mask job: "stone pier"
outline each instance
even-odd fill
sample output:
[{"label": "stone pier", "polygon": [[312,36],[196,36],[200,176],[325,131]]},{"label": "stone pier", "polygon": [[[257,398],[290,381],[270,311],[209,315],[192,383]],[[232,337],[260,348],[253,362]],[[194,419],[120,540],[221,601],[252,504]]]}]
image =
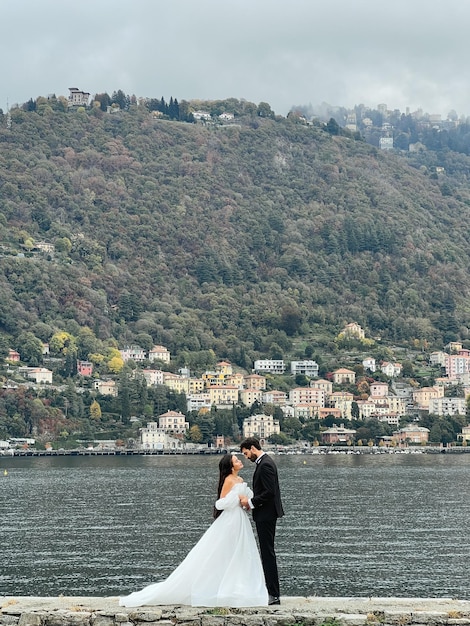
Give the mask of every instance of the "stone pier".
[{"label": "stone pier", "polygon": [[470,601],[447,598],[410,598],[286,597],[281,599],[281,605],[261,608],[196,608],[185,606],[153,606],[134,608],[119,607],[117,597],[60,597],[0,597],[0,626],[232,626],[436,626],[470,626]]}]

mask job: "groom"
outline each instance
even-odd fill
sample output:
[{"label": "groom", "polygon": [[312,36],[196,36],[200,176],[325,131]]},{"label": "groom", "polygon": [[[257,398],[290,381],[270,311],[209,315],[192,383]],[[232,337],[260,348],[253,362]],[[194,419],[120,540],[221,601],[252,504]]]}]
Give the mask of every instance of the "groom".
[{"label": "groom", "polygon": [[259,542],[261,557],[269,599],[269,605],[280,604],[280,592],[277,563],[274,545],[277,519],[283,516],[284,512],[282,507],[277,468],[273,460],[261,448],[259,440],[254,437],[249,437],[240,444],[240,450],[245,457],[255,463],[256,467],[253,477],[253,487],[254,497],[250,500],[245,497],[241,499],[241,504],[244,508],[251,509],[256,526]]}]

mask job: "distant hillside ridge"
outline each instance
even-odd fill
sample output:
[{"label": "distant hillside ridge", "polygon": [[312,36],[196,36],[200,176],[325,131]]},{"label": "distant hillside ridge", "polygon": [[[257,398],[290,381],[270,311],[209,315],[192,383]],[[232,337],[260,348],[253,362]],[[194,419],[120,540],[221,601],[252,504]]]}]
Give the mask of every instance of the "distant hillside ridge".
[{"label": "distant hillside ridge", "polygon": [[470,163],[468,156],[449,152],[439,158],[439,176],[432,153],[410,158],[379,150],[356,138],[332,134],[325,126],[304,124],[296,118],[262,117],[254,109],[223,124],[184,123],[155,116],[144,107],[130,105],[129,110],[107,113],[99,109],[62,111],[46,106],[34,111],[15,109],[0,119],[0,336],[13,348],[20,334],[29,332],[45,341],[57,328],[75,332],[87,326],[97,340],[123,344],[153,342],[167,346],[173,354],[210,350],[247,368],[255,358],[290,351],[294,339],[298,344],[333,339],[347,322],[361,323],[368,336],[391,342],[425,341],[438,347],[451,340],[467,340],[470,321],[470,253],[469,240],[470,194],[466,178]]}]

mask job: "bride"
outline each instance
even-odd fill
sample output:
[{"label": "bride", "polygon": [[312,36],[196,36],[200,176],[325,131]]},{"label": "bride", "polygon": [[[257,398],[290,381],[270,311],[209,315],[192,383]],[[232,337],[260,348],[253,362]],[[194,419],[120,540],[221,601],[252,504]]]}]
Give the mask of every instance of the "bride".
[{"label": "bride", "polygon": [[178,567],[170,575],[166,580],[150,585],[119,600],[120,606],[133,607],[147,605],[159,605],[182,604],[186,605],[216,607],[220,606],[235,607],[268,606],[268,596],[261,562],[250,521],[240,502],[242,496],[253,497],[252,491],[238,474],[244,465],[236,455],[225,454],[219,464],[219,475],[218,498],[215,504],[216,519]]}]

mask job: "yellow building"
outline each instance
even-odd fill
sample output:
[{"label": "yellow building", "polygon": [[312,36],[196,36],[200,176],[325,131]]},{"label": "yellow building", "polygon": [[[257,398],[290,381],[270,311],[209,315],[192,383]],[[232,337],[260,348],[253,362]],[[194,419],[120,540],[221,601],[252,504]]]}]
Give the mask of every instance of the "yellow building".
[{"label": "yellow building", "polygon": [[238,396],[239,390],[236,386],[222,385],[210,385],[206,390],[210,397],[211,405],[214,405],[218,407],[230,407],[238,402]]}]

